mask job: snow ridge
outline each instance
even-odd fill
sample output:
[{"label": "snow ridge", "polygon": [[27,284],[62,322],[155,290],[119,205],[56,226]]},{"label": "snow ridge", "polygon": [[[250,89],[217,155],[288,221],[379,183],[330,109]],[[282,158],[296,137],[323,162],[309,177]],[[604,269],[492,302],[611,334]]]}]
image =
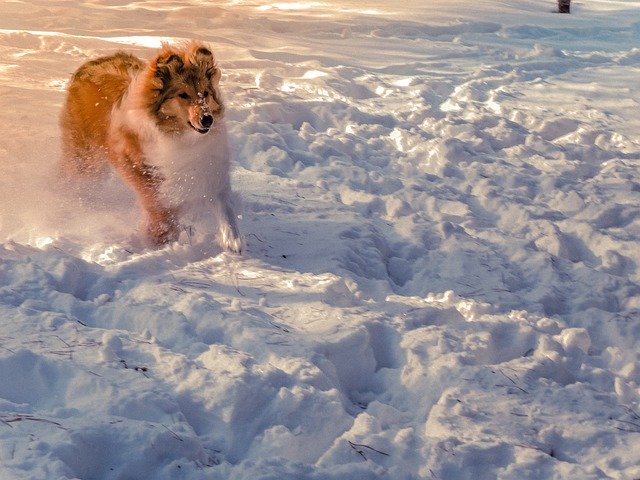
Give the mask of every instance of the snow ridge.
[{"label": "snow ridge", "polygon": [[[3,125],[0,230],[0,477],[39,479],[444,479],[639,478],[640,370],[638,355],[640,200],[640,123],[634,115],[639,97],[636,1],[577,4],[569,16],[553,14],[554,2],[443,2],[368,2],[242,2],[96,2],[74,5],[38,1],[0,5],[0,113]],[[241,257],[221,253],[206,225],[193,224],[174,245],[151,251],[140,245],[132,197],[115,177],[88,187],[53,184],[58,133],[55,123],[68,73],[85,59],[125,47],[145,57],[161,41],[195,37],[212,42],[222,65],[229,134],[235,160],[233,184],[241,193],[247,250]]]}]

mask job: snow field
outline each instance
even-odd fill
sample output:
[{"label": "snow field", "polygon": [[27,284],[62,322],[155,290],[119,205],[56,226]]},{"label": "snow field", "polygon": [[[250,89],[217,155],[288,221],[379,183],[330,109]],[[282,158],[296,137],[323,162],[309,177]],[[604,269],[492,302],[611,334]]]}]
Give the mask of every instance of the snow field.
[{"label": "snow field", "polygon": [[[576,4],[570,17],[552,14],[553,2],[520,1],[510,6],[487,0],[478,2],[368,3],[365,11],[354,2],[267,3],[238,1],[212,6],[203,2],[95,2],[71,6],[61,1],[3,5],[0,26],[0,100],[3,129],[0,224],[0,477],[37,479],[352,479],[637,478],[640,423],[638,343],[639,123],[634,113],[638,96],[637,1]],[[223,67],[229,129],[237,160],[233,181],[243,200],[242,223],[248,250],[241,258],[220,253],[207,232],[184,236],[177,244],[152,252],[139,246],[132,196],[113,179],[87,197],[52,182],[58,134],[55,123],[68,74],[85,59],[124,47],[146,57],[161,40],[195,37],[211,41]]]}]

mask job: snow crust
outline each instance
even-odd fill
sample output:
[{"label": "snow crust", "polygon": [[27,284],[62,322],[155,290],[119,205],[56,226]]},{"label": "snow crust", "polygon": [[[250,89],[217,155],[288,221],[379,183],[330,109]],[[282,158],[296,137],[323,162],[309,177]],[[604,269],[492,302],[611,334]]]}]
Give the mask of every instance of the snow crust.
[{"label": "snow crust", "polygon": [[[637,0],[573,2],[571,15],[554,14],[555,1],[334,1],[141,1],[99,0],[83,3],[38,0],[0,4],[0,479],[294,479],[298,480],[419,479],[640,479],[640,120],[638,114],[640,59],[640,4]],[[221,65],[229,134],[235,165],[231,179],[243,202],[241,226],[248,247],[241,257],[221,253],[205,223],[162,250],[148,250],[140,243],[134,198],[115,176],[90,186],[61,184],[56,175],[59,141],[57,119],[68,77],[85,60],[123,48],[148,58],[161,41],[195,38],[211,42]]]}]

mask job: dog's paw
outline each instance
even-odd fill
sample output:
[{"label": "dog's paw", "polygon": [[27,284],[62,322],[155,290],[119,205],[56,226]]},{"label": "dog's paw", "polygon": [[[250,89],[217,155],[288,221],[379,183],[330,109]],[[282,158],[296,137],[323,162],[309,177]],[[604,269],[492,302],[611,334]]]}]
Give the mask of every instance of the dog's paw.
[{"label": "dog's paw", "polygon": [[243,249],[243,244],[241,239],[239,238],[235,238],[225,244],[224,247],[225,248],[229,251],[236,254],[241,254]]},{"label": "dog's paw", "polygon": [[219,242],[222,247],[226,250],[233,253],[237,254],[241,254],[243,247],[243,243],[241,238],[229,225],[221,227],[219,233]]}]

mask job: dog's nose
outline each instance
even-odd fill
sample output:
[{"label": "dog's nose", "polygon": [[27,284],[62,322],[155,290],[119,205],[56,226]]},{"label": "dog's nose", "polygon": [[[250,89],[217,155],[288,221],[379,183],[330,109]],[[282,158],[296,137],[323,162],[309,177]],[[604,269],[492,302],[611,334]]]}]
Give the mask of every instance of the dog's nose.
[{"label": "dog's nose", "polygon": [[213,116],[209,114],[206,114],[201,117],[201,125],[206,128],[210,128],[213,123]]}]

